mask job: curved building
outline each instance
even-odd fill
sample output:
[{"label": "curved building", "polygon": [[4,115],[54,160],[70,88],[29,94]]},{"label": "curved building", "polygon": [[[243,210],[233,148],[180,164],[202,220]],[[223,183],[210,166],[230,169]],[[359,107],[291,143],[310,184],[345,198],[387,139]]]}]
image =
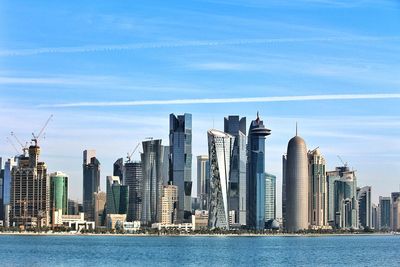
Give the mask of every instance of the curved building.
[{"label": "curved building", "polygon": [[308,170],[307,149],[305,141],[296,134],[288,143],[285,175],[286,216],[285,225],[287,231],[294,232],[305,229],[308,229]]}]

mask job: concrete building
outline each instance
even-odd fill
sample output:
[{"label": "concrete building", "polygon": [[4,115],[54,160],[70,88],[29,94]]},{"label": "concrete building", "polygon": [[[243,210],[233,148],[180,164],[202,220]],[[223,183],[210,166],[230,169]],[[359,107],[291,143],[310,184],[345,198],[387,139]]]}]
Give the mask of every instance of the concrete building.
[{"label": "concrete building", "polygon": [[192,172],[192,115],[187,113],[183,115],[174,116],[176,115],[170,113],[170,131],[169,135],[170,155],[170,165],[169,169],[170,173],[170,180],[172,184],[178,187],[178,207],[177,222],[189,222],[192,214],[191,210],[192,178],[191,180]]},{"label": "concrete building", "polygon": [[45,163],[39,161],[40,147],[36,145],[31,145],[29,148],[29,157],[21,156],[18,161],[18,166],[12,168],[11,175],[12,179],[10,220],[12,225],[25,227],[36,226],[42,227],[50,225],[50,186],[49,177],[47,174],[47,167]]},{"label": "concrete building", "polygon": [[327,214],[328,210],[328,199],[326,179],[326,172],[325,168],[326,164],[324,157],[322,156],[319,147],[313,150],[308,152],[309,186],[309,208],[308,213],[310,226],[314,228],[322,228],[328,225],[328,218]]},{"label": "concrete building", "polygon": [[257,118],[251,122],[248,133],[248,139],[247,168],[247,219],[246,223],[250,228],[259,229],[264,229],[265,223],[265,138],[271,134],[271,130],[267,129],[264,125],[262,119],[261,121],[258,112],[257,114]]},{"label": "concrete building", "polygon": [[[93,230],[95,227],[95,223],[91,221],[87,221],[83,218],[85,217],[84,213],[80,213],[77,215],[61,215],[61,220],[56,224],[61,224],[67,227],[71,228],[71,232],[75,232],[78,233],[82,231],[83,230]],[[56,213],[56,218],[60,217],[59,216],[58,217]]]},{"label": "concrete building", "polygon": [[220,228],[229,229],[229,181],[231,157],[233,152],[234,138],[233,136],[218,130],[208,130],[208,143],[210,166],[210,188],[209,211],[209,228]]},{"label": "concrete building", "polygon": [[124,223],[126,222],[126,214],[107,214],[106,220],[107,222],[107,227],[108,229],[117,230],[123,230]]},{"label": "concrete building", "polygon": [[197,156],[197,198],[199,199],[200,209],[203,210],[207,210],[208,208],[208,200],[210,189],[210,167],[209,160],[208,156],[204,155],[199,155],[201,156]]},{"label": "concrete building", "polygon": [[55,211],[61,212],[61,214],[66,215],[68,214],[68,175],[62,172],[57,172],[50,174],[50,202],[51,218],[51,222],[54,224],[53,220]]},{"label": "concrete building", "polygon": [[0,221],[4,226],[4,188],[4,169],[2,169],[2,159],[0,156]]},{"label": "concrete building", "polygon": [[94,221],[94,211],[93,198],[93,194],[100,191],[100,163],[96,157],[96,150],[85,150],[83,153],[83,210],[85,215],[85,219],[89,221]]},{"label": "concrete building", "polygon": [[162,167],[164,160],[169,160],[164,158],[163,147],[160,139],[156,140],[150,140],[142,142],[143,152],[141,155],[142,171],[142,178],[141,221],[143,225],[150,225],[161,220],[161,202],[163,185],[162,176]]},{"label": "concrete building", "polygon": [[371,228],[377,230],[379,230],[379,209],[377,205],[373,203],[372,202],[371,215]]},{"label": "concrete building", "polygon": [[394,231],[399,231],[400,229],[400,192],[392,192],[391,195],[391,229]]},{"label": "concrete building", "polygon": [[357,191],[357,181],[355,171],[349,171],[344,172],[342,177],[334,182],[334,193],[335,191],[334,199],[335,221],[334,227],[344,229],[358,229],[359,225],[359,207],[358,203],[356,189]]},{"label": "concrete building", "polygon": [[178,190],[177,186],[172,185],[168,185],[163,187],[162,208],[161,224],[174,224],[176,220],[177,212]]},{"label": "concrete building", "polygon": [[17,166],[17,157],[13,157],[15,158],[10,158],[5,161],[4,164],[3,186],[3,194],[4,216],[4,226],[9,228],[10,224],[10,213],[9,215],[10,209],[11,198],[12,184],[12,175],[11,177],[12,168]]},{"label": "concrete building", "polygon": [[129,188],[129,201],[127,219],[129,221],[140,221],[141,217],[142,193],[142,184],[143,180],[142,171],[142,166],[141,162],[126,162],[124,166],[124,179],[125,183]]},{"label": "concrete building", "polygon": [[276,219],[276,176],[268,173],[265,173],[265,222]]},{"label": "concrete building", "polygon": [[104,192],[100,191],[93,194],[94,202],[94,210],[95,226],[96,228],[100,227],[105,226],[106,214],[106,208],[107,194]]},{"label": "concrete building", "polygon": [[129,189],[127,185],[122,185],[120,182],[119,176],[107,176],[107,188],[106,195],[107,193],[106,210],[106,214],[128,214],[129,193]]},{"label": "concrete building", "polygon": [[242,225],[246,225],[247,221],[246,219],[247,213],[247,183],[246,164],[247,158],[246,135],[246,117],[241,118],[238,116],[229,116],[224,119],[224,132],[229,134],[235,137],[232,156],[230,180],[229,183],[229,202],[230,210],[235,210],[235,216],[234,221]]},{"label": "concrete building", "polygon": [[363,229],[372,229],[372,213],[371,192],[371,186],[366,186],[361,188],[357,188],[357,196],[359,207],[359,227]]},{"label": "concrete building", "polygon": [[308,211],[309,197],[308,190],[309,192],[307,149],[305,141],[299,136],[298,136],[296,131],[296,136],[291,139],[288,144],[286,160],[284,174],[285,172],[285,195],[286,201],[285,205],[286,209],[285,216],[285,229],[290,232],[295,232],[301,230],[308,229]]},{"label": "concrete building", "polygon": [[193,230],[204,230],[208,229],[208,221],[209,217],[208,212],[207,210],[196,210],[194,215],[192,215],[192,218]]},{"label": "concrete building", "polygon": [[389,197],[384,197],[380,196],[379,199],[379,208],[380,226],[379,230],[387,230],[391,229],[391,222],[390,218],[391,208],[391,198]]}]

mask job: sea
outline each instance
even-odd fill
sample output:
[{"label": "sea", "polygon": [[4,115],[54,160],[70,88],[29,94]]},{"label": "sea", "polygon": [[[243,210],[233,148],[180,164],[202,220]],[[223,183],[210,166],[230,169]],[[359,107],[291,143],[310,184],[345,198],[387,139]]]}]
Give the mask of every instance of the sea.
[{"label": "sea", "polygon": [[400,236],[311,236],[277,237],[269,236],[265,237],[191,236],[165,236],[161,237],[153,236],[46,236],[0,235],[0,266],[144,266],[148,267],[161,266],[400,266]]}]

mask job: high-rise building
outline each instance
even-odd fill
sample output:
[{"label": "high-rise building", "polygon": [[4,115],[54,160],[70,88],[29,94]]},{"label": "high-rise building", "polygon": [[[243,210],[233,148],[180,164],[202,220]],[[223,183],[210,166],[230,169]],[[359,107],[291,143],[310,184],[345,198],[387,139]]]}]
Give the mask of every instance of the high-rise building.
[{"label": "high-rise building", "polygon": [[39,162],[40,148],[37,144],[29,146],[29,156],[21,156],[18,161],[18,166],[13,168],[11,172],[12,181],[11,198],[11,205],[10,214],[11,224],[17,226],[48,226],[50,222],[50,188],[49,177],[47,174],[47,168],[45,162]]},{"label": "high-rise building", "polygon": [[357,188],[357,181],[355,171],[349,171],[344,172],[341,178],[335,181],[334,186],[334,193],[335,191],[334,199],[335,221],[335,227],[345,229],[358,229],[359,225],[359,213],[358,215],[359,210],[357,196],[356,192]]},{"label": "high-rise building", "polygon": [[187,222],[191,220],[191,202],[192,180],[191,178],[192,172],[192,114],[185,113],[184,115],[175,116],[174,114],[170,114],[170,131],[169,135],[170,153],[170,182],[178,187],[178,207],[177,222]]},{"label": "high-rise building", "polygon": [[125,183],[123,175],[123,171],[124,165],[123,158],[120,158],[116,160],[113,165],[113,176],[118,176],[120,179],[120,183],[123,184]]},{"label": "high-rise building", "polygon": [[10,212],[11,192],[12,181],[11,172],[13,167],[18,165],[17,164],[17,157],[13,157],[15,158],[10,158],[6,161],[4,163],[3,187],[3,195],[4,215],[4,224],[6,227],[10,226],[10,217],[9,210]]},{"label": "high-rise building", "polygon": [[169,161],[170,155],[170,147],[168,146],[162,146],[163,154],[163,158],[161,174],[162,176],[162,181],[164,186],[167,185],[171,184],[170,181],[170,168],[169,170],[170,164],[170,159]]},{"label": "high-rise building", "polygon": [[129,203],[128,208],[127,221],[140,221],[141,217],[142,192],[142,183],[143,179],[142,172],[142,166],[141,162],[126,162],[124,168],[124,177],[125,185],[129,186]]},{"label": "high-rise building", "polygon": [[242,225],[246,225],[247,213],[246,215],[247,205],[247,183],[246,164],[247,158],[246,135],[246,117],[241,118],[238,116],[229,116],[224,119],[224,132],[229,134],[235,137],[232,159],[229,186],[230,195],[229,199],[230,205],[230,210],[234,210],[236,218],[233,220]]},{"label": "high-rise building", "polygon": [[257,118],[251,122],[248,133],[248,139],[247,168],[247,225],[252,228],[259,229],[264,229],[265,223],[265,138],[271,134],[271,130],[267,129],[264,125],[262,119],[261,121],[257,112]]},{"label": "high-rise building", "polygon": [[309,198],[308,191],[309,191],[307,149],[305,141],[298,135],[296,130],[296,136],[291,139],[288,144],[287,150],[286,163],[284,164],[286,167],[284,171],[285,175],[284,182],[285,180],[285,195],[286,201],[285,205],[286,209],[285,225],[285,229],[290,232],[294,232],[308,228],[308,203]]},{"label": "high-rise building", "polygon": [[107,202],[106,208],[107,214],[127,214],[128,212],[129,193],[129,189],[127,185],[122,185],[118,176],[107,176],[107,199],[106,204]]},{"label": "high-rise building", "polygon": [[176,218],[177,206],[178,190],[177,186],[172,185],[163,186],[162,208],[161,224],[172,224],[175,222]]},{"label": "high-rise building", "polygon": [[394,231],[396,231],[400,229],[400,192],[392,192],[391,195],[391,229]]},{"label": "high-rise building", "polygon": [[56,212],[61,215],[68,215],[68,175],[62,172],[56,172],[51,174],[50,175],[50,202],[51,218],[51,222],[54,224],[55,211]]},{"label": "high-rise building", "polygon": [[265,222],[276,219],[276,176],[268,173],[265,173]]},{"label": "high-rise building", "polygon": [[95,227],[99,228],[97,227],[105,226],[106,216],[106,210],[107,195],[105,192],[99,191],[100,192],[96,192],[93,194],[94,204],[94,217]]},{"label": "high-rise building", "polygon": [[85,220],[94,221],[94,211],[93,194],[100,191],[100,163],[96,157],[96,153],[95,150],[85,150],[83,153],[83,210],[85,214]]},{"label": "high-rise building", "polygon": [[71,199],[68,199],[68,215],[78,215],[79,213],[78,206],[79,206],[78,202]]},{"label": "high-rise building", "polygon": [[379,210],[377,205],[373,203],[372,202],[371,215],[371,228],[374,229],[378,230],[379,228]]},{"label": "high-rise building", "polygon": [[200,206],[200,210],[207,210],[208,208],[208,201],[210,189],[210,167],[209,160],[208,156],[204,155],[199,155],[201,156],[197,156],[197,197],[199,200]]},{"label": "high-rise building", "polygon": [[322,156],[319,147],[313,150],[308,152],[309,183],[309,209],[308,213],[309,219],[309,224],[313,227],[319,228],[323,227],[327,225],[328,219],[327,213],[328,209],[327,207],[328,203],[327,198],[328,198],[326,181],[326,172],[325,167],[326,165],[324,157]]},{"label": "high-rise building", "polygon": [[391,198],[389,197],[384,197],[380,196],[379,199],[379,206],[380,226],[380,230],[389,230],[390,228],[390,221],[391,205]]},{"label": "high-rise building", "polygon": [[361,188],[357,188],[357,196],[359,207],[359,224],[361,228],[366,229],[372,229],[372,213],[371,192],[371,186],[366,186]]},{"label": "high-rise building", "polygon": [[328,203],[327,206],[327,210],[328,222],[332,227],[335,226],[335,191],[334,184],[335,186],[335,181],[338,180],[343,177],[346,172],[350,171],[346,164],[345,166],[340,167],[336,167],[334,171],[330,171],[326,172],[326,176],[327,182],[326,181],[327,189],[327,199]]},{"label": "high-rise building", "polygon": [[218,130],[208,130],[208,143],[210,167],[210,188],[209,211],[209,228],[220,228],[229,229],[229,181],[231,158],[233,150],[234,140],[233,136]]},{"label": "high-rise building", "polygon": [[286,170],[287,160],[287,156],[286,154],[282,156],[282,223],[283,229],[286,229],[286,216],[287,218],[286,211]]},{"label": "high-rise building", "polygon": [[2,169],[2,159],[0,156],[0,221],[3,221],[4,224],[4,169]]},{"label": "high-rise building", "polygon": [[164,159],[163,147],[160,139],[156,140],[142,141],[143,151],[141,155],[142,173],[142,178],[141,221],[145,225],[161,221],[161,203],[163,183],[162,178],[162,167]]}]

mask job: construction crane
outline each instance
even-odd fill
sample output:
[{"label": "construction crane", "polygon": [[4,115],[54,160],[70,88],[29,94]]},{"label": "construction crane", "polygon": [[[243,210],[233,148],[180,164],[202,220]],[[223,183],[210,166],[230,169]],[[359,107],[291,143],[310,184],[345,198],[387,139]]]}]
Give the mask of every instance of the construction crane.
[{"label": "construction crane", "polygon": [[50,115],[46,122],[40,131],[38,135],[34,135],[36,134],[32,133],[33,138],[31,139],[32,141],[32,143],[33,141],[36,147],[38,144],[39,139],[42,135],[44,131],[51,119],[52,119],[53,115]]},{"label": "construction crane", "polygon": [[131,159],[133,155],[139,147],[140,143],[141,142],[139,142],[131,153],[127,153],[127,157],[125,158],[127,158],[127,162],[129,162],[130,164],[131,160]]},{"label": "construction crane", "polygon": [[6,137],[7,142],[11,144],[11,145],[19,155],[20,152],[15,145],[11,140],[9,137]]},{"label": "construction crane", "polygon": [[22,151],[23,151],[23,155],[25,156],[27,155],[28,147],[28,142],[24,143],[26,144],[24,146],[21,141],[18,138],[14,132],[11,132],[11,136],[15,137],[14,138],[21,147]]},{"label": "construction crane", "polygon": [[348,163],[343,161],[343,160],[338,154],[337,156],[345,168],[346,167],[348,166]]}]

